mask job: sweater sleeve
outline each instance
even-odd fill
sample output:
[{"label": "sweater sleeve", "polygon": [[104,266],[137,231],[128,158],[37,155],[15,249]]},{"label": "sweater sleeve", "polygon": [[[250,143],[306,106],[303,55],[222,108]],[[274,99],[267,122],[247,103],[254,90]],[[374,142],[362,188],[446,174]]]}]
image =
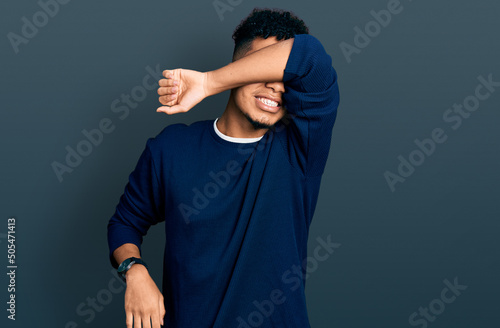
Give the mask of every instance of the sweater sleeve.
[{"label": "sweater sleeve", "polygon": [[114,214],[109,221],[107,228],[107,232],[109,251],[109,256],[112,266],[117,268],[118,264],[114,258],[113,253],[117,248],[126,243],[130,243],[135,244],[141,251],[142,237],[145,236],[150,226],[158,223],[164,221],[162,205],[164,206],[161,198],[163,193],[157,177],[151,149],[154,139],[150,138],[147,142],[145,148],[142,153],[134,170],[129,176],[129,180],[121,197],[117,206]]},{"label": "sweater sleeve", "polygon": [[278,133],[292,166],[296,166],[305,176],[317,176],[323,173],[330,147],[333,126],[335,122],[339,100],[339,91],[337,83],[337,75],[335,70],[332,66],[332,60],[320,42],[313,36],[306,34],[296,35],[285,69],[283,80],[285,87],[283,98],[287,114],[281,121],[286,133]]}]

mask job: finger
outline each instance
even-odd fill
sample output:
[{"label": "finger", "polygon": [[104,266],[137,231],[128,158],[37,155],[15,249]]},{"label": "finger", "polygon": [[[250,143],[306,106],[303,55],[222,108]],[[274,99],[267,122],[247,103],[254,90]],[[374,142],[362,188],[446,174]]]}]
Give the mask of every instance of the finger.
[{"label": "finger", "polygon": [[160,299],[159,304],[160,302],[160,321],[162,326],[164,326],[164,317],[166,313],[166,312],[163,299]]},{"label": "finger", "polygon": [[162,112],[167,114],[170,115],[178,113],[185,112],[184,107],[180,106],[176,105],[178,106],[170,106],[172,107],[166,106],[158,107],[157,112]]},{"label": "finger", "polygon": [[178,80],[170,79],[163,79],[159,80],[159,86],[162,87],[166,87],[175,86],[179,84],[179,82]]},{"label": "finger", "polygon": [[161,103],[165,103],[175,101],[178,97],[178,95],[176,94],[169,94],[167,95],[163,95],[158,98],[160,102]]},{"label": "finger", "polygon": [[133,326],[133,314],[131,312],[127,312],[126,315],[126,324],[127,328],[132,328]]},{"label": "finger", "polygon": [[154,313],[151,318],[152,324],[152,328],[160,328],[160,316],[157,310],[157,313]]},{"label": "finger", "polygon": [[165,78],[173,78],[173,72],[170,70],[164,70],[162,74]]},{"label": "finger", "polygon": [[145,328],[151,328],[151,320],[149,316],[144,316],[142,319],[142,327]]},{"label": "finger", "polygon": [[177,101],[177,96],[176,94],[172,94],[172,95],[163,96],[159,97],[159,101],[162,105],[169,106],[175,105]]},{"label": "finger", "polygon": [[162,106],[156,109],[158,110],[155,110],[159,113],[162,112],[160,113],[170,114],[170,108],[172,107],[168,106]]},{"label": "finger", "polygon": [[141,321],[141,317],[139,315],[135,315],[134,318],[134,328],[142,328]]},{"label": "finger", "polygon": [[157,92],[160,96],[174,94],[178,92],[178,87],[176,86],[172,86],[174,87],[160,87]]}]

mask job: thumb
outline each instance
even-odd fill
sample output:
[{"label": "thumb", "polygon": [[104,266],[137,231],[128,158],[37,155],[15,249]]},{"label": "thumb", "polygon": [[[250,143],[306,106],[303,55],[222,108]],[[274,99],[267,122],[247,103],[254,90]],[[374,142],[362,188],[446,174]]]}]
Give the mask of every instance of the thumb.
[{"label": "thumb", "polygon": [[169,115],[178,113],[186,111],[184,110],[184,106],[177,105],[175,106],[162,106],[157,109],[157,112],[161,112],[165,113]]}]

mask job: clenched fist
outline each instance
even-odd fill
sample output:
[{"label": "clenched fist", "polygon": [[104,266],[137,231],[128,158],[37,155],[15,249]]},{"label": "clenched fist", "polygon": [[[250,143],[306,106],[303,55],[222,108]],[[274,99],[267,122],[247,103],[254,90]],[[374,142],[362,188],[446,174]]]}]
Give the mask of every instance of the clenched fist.
[{"label": "clenched fist", "polygon": [[165,105],[158,108],[156,112],[163,112],[167,114],[173,114],[188,111],[209,95],[208,82],[208,74],[192,70],[182,69],[176,69],[172,70],[166,70],[162,73],[165,78],[159,81],[159,86],[158,91],[160,104]]}]

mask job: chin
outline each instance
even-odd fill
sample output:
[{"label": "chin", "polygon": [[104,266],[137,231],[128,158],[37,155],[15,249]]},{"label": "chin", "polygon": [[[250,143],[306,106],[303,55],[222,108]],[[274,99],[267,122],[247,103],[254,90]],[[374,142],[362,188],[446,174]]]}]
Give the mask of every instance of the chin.
[{"label": "chin", "polygon": [[251,114],[244,112],[242,112],[243,114],[252,125],[255,129],[267,129],[271,128],[281,119],[283,115],[279,112],[274,114],[267,113],[263,113],[260,109],[259,112],[255,112]]}]

